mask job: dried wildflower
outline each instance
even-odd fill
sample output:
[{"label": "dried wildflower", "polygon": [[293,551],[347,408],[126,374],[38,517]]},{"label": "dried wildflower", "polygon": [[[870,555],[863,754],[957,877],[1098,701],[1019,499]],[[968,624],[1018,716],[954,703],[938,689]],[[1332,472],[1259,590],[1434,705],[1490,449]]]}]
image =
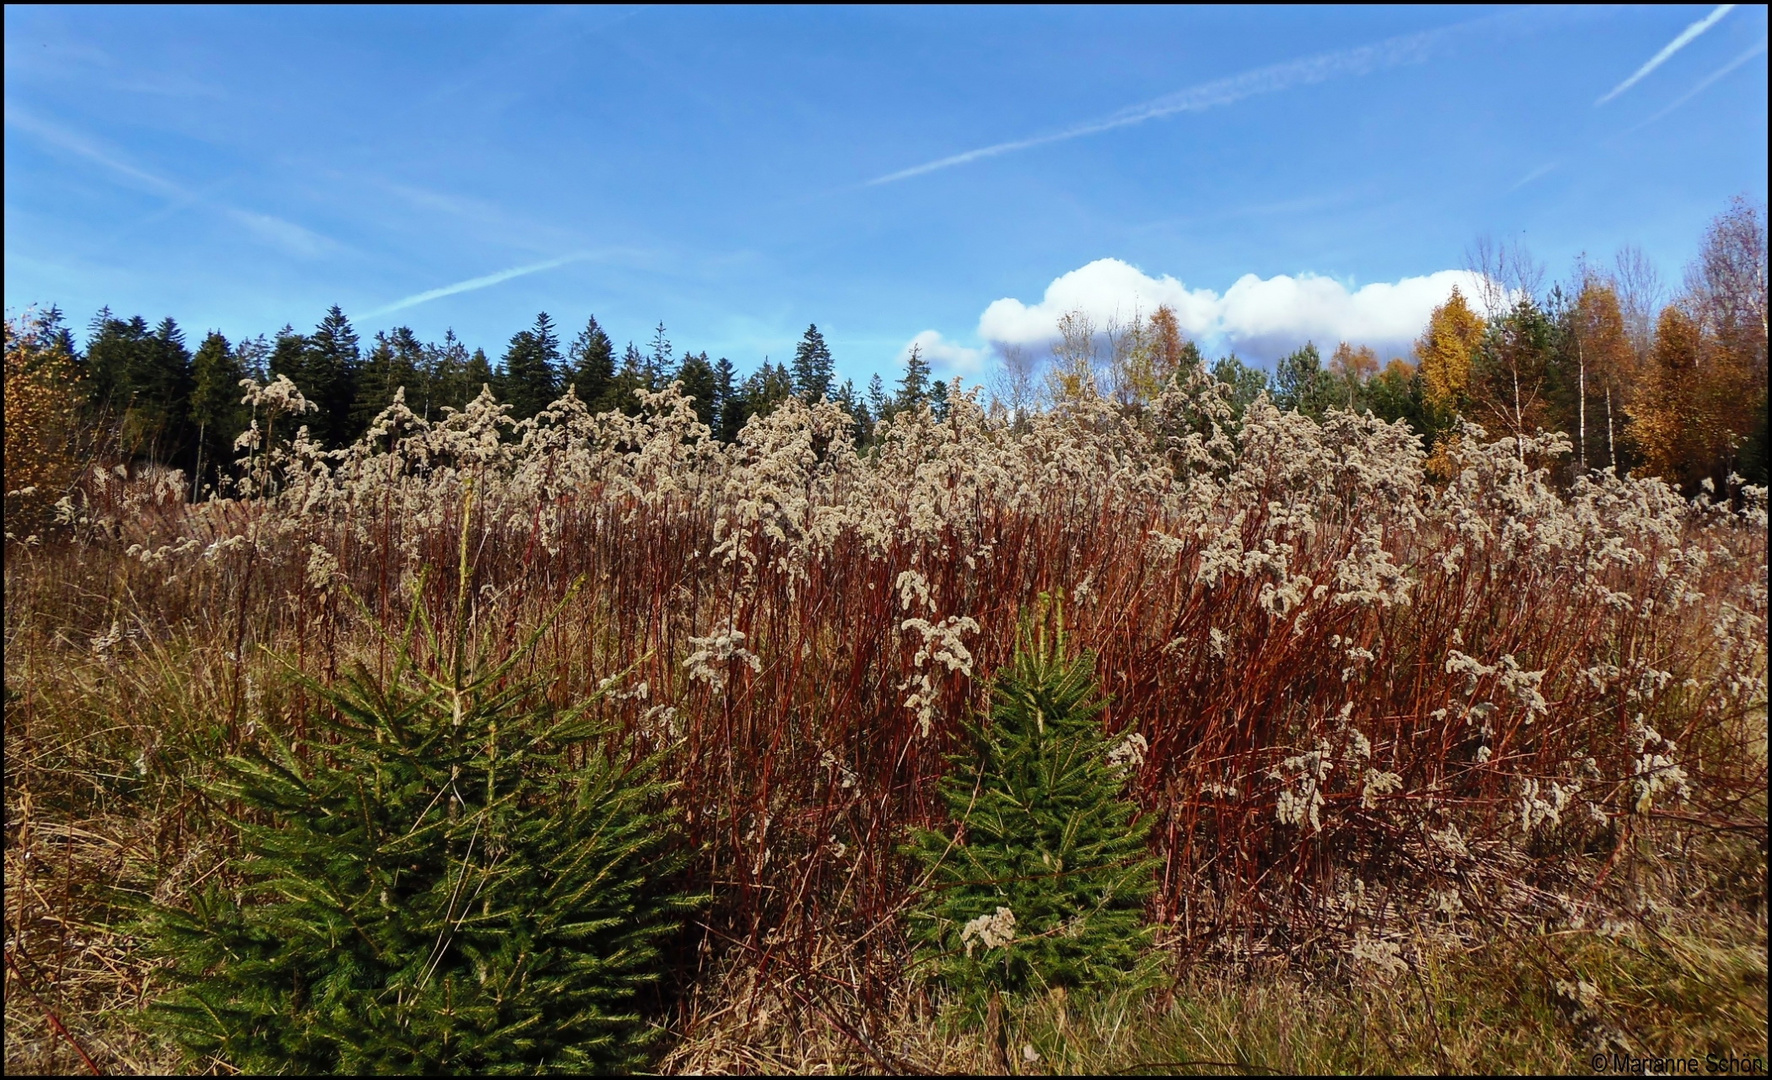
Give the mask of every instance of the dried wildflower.
[{"label": "dried wildflower", "polygon": [[746,634],[730,627],[722,631],[705,637],[689,637],[689,643],[693,651],[684,662],[689,679],[703,681],[717,692],[725,687],[730,663],[735,661],[746,665],[755,673],[762,670],[760,657],[742,647]]},{"label": "dried wildflower", "polygon": [[1130,771],[1135,770],[1143,765],[1149,747],[1146,739],[1136,731],[1127,733],[1123,739],[1108,750],[1107,761],[1112,766]]},{"label": "dried wildflower", "polygon": [[926,662],[933,660],[945,665],[949,671],[968,676],[972,675],[972,655],[961,640],[962,633],[976,633],[979,629],[977,622],[967,616],[950,616],[939,625],[920,618],[903,620],[901,630],[919,632],[922,643],[912,659],[913,666],[921,670],[921,674],[904,683],[901,688],[916,688],[905,700],[904,706],[917,714],[921,735],[928,736],[931,727],[938,690],[933,669],[925,669]]},{"label": "dried wildflower", "polygon": [[976,917],[965,924],[961,932],[961,940],[969,957],[975,945],[981,944],[987,949],[1005,946],[1013,941],[1016,919],[1011,909],[1005,906],[998,906],[993,913]]},{"label": "dried wildflower", "polygon": [[1368,768],[1366,772],[1362,789],[1361,804],[1363,809],[1372,809],[1376,807],[1379,798],[1384,795],[1401,790],[1403,785],[1402,777],[1398,773],[1381,771]]},{"label": "dried wildflower", "polygon": [[1356,964],[1369,968],[1387,980],[1408,972],[1408,966],[1401,956],[1400,946],[1394,941],[1370,938],[1362,934],[1355,938],[1349,949],[1349,954]]},{"label": "dried wildflower", "polygon": [[1639,720],[1631,735],[1636,747],[1632,781],[1635,812],[1641,814],[1648,811],[1658,795],[1666,791],[1678,802],[1690,798],[1690,784],[1686,773],[1674,757],[1677,747],[1670,741],[1665,740],[1652,728],[1648,727]]}]

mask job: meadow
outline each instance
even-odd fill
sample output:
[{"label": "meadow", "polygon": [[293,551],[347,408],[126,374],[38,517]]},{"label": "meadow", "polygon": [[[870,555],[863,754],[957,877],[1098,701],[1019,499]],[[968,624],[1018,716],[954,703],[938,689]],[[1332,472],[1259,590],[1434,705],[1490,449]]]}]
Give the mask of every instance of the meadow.
[{"label": "meadow", "polygon": [[[299,428],[310,406],[287,380],[252,387],[240,482],[226,497],[190,503],[180,476],[92,469],[40,536],[8,539],[5,574],[6,1064],[8,1071],[230,1069],[227,1061],[185,1061],[134,1019],[164,984],[129,930],[120,891],[169,907],[239,873],[239,837],[205,787],[227,754],[309,734],[324,685],[357,666],[385,673],[412,607],[493,660],[539,629],[516,671],[557,708],[594,699],[612,754],[660,755],[692,887],[711,899],[674,943],[647,1015],[664,1032],[658,1068],[676,1071],[1563,1071],[1588,1068],[1591,1055],[1766,1057],[1767,518],[1765,489],[1740,486],[1691,500],[1661,480],[1596,471],[1570,480],[1564,435],[1494,439],[1468,424],[1431,464],[1408,425],[1332,410],[1320,421],[1258,400],[1238,414],[1225,385],[1195,371],[1134,410],[1091,395],[1016,416],[954,389],[941,420],[925,406],[882,422],[865,450],[838,406],[790,399],[728,444],[714,440],[679,387],[644,393],[641,414],[593,413],[572,395],[520,422],[489,395],[428,422],[396,399],[352,446],[325,451]],[[1028,998],[981,1030],[960,1021],[905,935],[923,884],[903,851],[909,829],[950,824],[937,788],[1041,597],[1061,597],[1073,642],[1095,655],[1105,732],[1129,750],[1126,781],[1159,868],[1145,915],[1164,978],[1156,989]]]}]

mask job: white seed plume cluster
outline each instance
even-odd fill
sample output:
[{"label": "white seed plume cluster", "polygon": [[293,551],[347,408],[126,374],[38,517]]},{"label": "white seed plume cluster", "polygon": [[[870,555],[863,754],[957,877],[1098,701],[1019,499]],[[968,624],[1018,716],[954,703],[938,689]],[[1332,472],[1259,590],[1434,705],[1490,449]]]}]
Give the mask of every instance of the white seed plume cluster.
[{"label": "white seed plume cluster", "polygon": [[[1152,706],[1110,690],[1133,717],[1113,755],[1150,809],[1195,814],[1259,805],[1236,819],[1297,844],[1327,843],[1345,827],[1381,821],[1427,845],[1440,866],[1597,829],[1702,791],[1706,766],[1692,734],[1663,719],[1676,696],[1700,727],[1763,710],[1766,694],[1766,490],[1737,487],[1732,501],[1688,500],[1659,480],[1600,472],[1560,485],[1540,465],[1568,454],[1562,434],[1492,441],[1467,424],[1437,482],[1408,426],[1332,410],[1321,423],[1258,399],[1237,417],[1224,386],[1196,373],[1138,410],[1095,397],[1015,419],[955,389],[940,421],[925,407],[880,423],[866,449],[838,405],[790,400],[721,444],[676,385],[639,396],[639,414],[593,413],[572,394],[520,422],[489,393],[427,421],[397,396],[353,446],[326,451],[299,424],[313,408],[286,379],[245,388],[256,418],[240,442],[239,482],[221,498],[186,505],[182,477],[95,474],[60,514],[171,582],[246,564],[315,598],[416,582],[459,529],[464,485],[473,481],[479,543],[524,551],[525,567],[567,564],[585,535],[644,545],[666,532],[686,539],[670,580],[684,598],[648,684],[610,697],[665,731],[695,733],[713,697],[801,670],[800,660],[831,643],[785,630],[781,615],[838,574],[874,574],[877,690],[914,741],[952,736],[1014,634],[1017,607],[1053,585],[1069,589],[1089,647],[1120,641],[1111,663],[1136,693],[1173,695]],[[905,748],[870,766],[870,730],[805,729],[779,741],[788,774],[859,800]],[[1693,623],[1706,627],[1702,662],[1678,663],[1657,642]],[[1010,562],[1011,541],[1038,533],[1049,566]],[[987,947],[1014,924],[1004,908],[966,931]],[[1210,861],[1221,819],[1197,817],[1199,858]],[[1457,785],[1480,786],[1488,803],[1447,795]],[[100,653],[119,646],[116,631],[93,638]],[[364,552],[392,552],[371,575]]]},{"label": "white seed plume cluster", "polygon": [[1016,919],[1011,908],[999,905],[993,913],[981,915],[967,922],[961,931],[961,940],[969,957],[975,946],[981,944],[987,949],[1001,947],[1013,941]]}]

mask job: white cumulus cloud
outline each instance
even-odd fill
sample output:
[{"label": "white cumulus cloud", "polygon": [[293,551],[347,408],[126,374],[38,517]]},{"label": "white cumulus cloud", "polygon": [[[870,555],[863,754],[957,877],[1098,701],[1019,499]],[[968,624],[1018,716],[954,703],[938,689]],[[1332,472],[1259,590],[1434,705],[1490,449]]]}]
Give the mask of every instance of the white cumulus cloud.
[{"label": "white cumulus cloud", "polygon": [[923,330],[902,347],[897,358],[898,366],[903,366],[913,346],[918,348],[922,356],[938,374],[956,375],[976,382],[985,368],[990,354],[988,349],[966,347],[948,340],[937,330]]},{"label": "white cumulus cloud", "polygon": [[1042,299],[1030,304],[1015,298],[1002,298],[987,306],[978,324],[978,337],[993,345],[1043,348],[1057,337],[1057,320],[1067,312],[1082,311],[1101,329],[1113,320],[1123,325],[1137,315],[1147,316],[1162,304],[1171,307],[1186,334],[1212,347],[1233,350],[1248,360],[1270,361],[1312,340],[1326,353],[1340,341],[1369,345],[1385,354],[1405,354],[1424,327],[1433,308],[1446,300],[1455,285],[1471,298],[1480,295],[1478,276],[1466,271],[1444,270],[1391,283],[1372,283],[1353,290],[1335,279],[1309,274],[1241,277],[1222,294],[1208,288],[1191,288],[1171,275],[1153,277],[1121,260],[1106,257],[1060,276],[1048,286]]}]

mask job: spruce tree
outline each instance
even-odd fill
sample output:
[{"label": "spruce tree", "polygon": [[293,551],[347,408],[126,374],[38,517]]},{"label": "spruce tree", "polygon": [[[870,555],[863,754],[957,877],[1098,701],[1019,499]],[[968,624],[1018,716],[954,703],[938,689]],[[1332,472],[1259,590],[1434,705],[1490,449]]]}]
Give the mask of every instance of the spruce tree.
[{"label": "spruce tree", "polygon": [[927,400],[930,369],[928,363],[921,355],[920,346],[913,344],[907,357],[905,374],[901,380],[895,405],[897,409],[914,409]]},{"label": "spruce tree", "polygon": [[666,328],[662,321],[655,327],[655,333],[643,366],[646,388],[650,391],[659,390],[662,379],[671,368],[671,359],[672,345],[666,334]]},{"label": "spruce tree", "polygon": [[[668,886],[685,859],[664,804],[656,754],[634,765],[583,706],[559,712],[545,703],[543,682],[514,675],[546,625],[498,663],[464,664],[464,636],[439,648],[417,591],[391,674],[380,678],[362,666],[336,687],[302,680],[320,702],[313,734],[297,749],[264,735],[269,746],[227,760],[225,781],[210,794],[241,809],[233,819],[246,850],[231,887],[215,885],[193,897],[190,907],[151,906],[141,926],[153,952],[168,959],[173,991],[154,1004],[149,1017],[201,1063],[215,1057],[244,1072],[465,1073],[634,1071],[646,1064],[654,1034],[639,1017],[639,993],[661,975],[661,946],[697,904]],[[415,625],[423,628],[434,656],[451,657],[435,675],[411,655]],[[464,627],[469,608],[467,531],[464,526],[456,623]]]},{"label": "spruce tree", "polygon": [[193,388],[190,399],[190,422],[196,429],[196,458],[192,481],[193,500],[200,496],[206,485],[213,486],[220,469],[231,463],[235,438],[245,429],[250,415],[242,400],[240,381],[247,376],[238,353],[219,331],[210,331],[193,358]]},{"label": "spruce tree", "polygon": [[876,371],[870,378],[867,391],[867,404],[873,419],[877,421],[889,418],[892,413],[891,403],[886,395],[883,382],[880,376]]},{"label": "spruce tree", "polygon": [[568,383],[573,386],[579,399],[593,410],[600,411],[606,407],[605,399],[614,376],[614,358],[612,342],[593,315],[571,345],[568,354],[572,362]]},{"label": "spruce tree", "polygon": [[756,415],[767,416],[783,401],[794,394],[791,372],[784,366],[773,365],[766,355],[761,367],[745,380],[742,391],[748,417]]},{"label": "spruce tree", "polygon": [[465,393],[462,403],[463,407],[476,398],[493,384],[495,376],[488,358],[482,348],[477,347],[467,361],[463,371],[462,380]]},{"label": "spruce tree", "polygon": [[389,332],[377,332],[374,345],[362,365],[356,384],[356,393],[351,412],[351,425],[356,432],[365,431],[376,416],[391,404],[398,389],[408,388],[407,403],[409,407],[418,402],[420,364],[423,358],[423,347],[410,327],[400,326]]},{"label": "spruce tree", "polygon": [[926,893],[911,920],[911,933],[938,977],[974,1008],[998,992],[1015,995],[1056,987],[1083,988],[1136,981],[1148,972],[1142,909],[1155,884],[1156,861],[1147,853],[1148,822],[1134,821],[1135,807],[1125,794],[1128,775],[1140,757],[1140,738],[1111,739],[1097,720],[1106,703],[1095,691],[1092,654],[1069,655],[1060,606],[1055,605],[1023,625],[1018,651],[994,679],[990,720],[968,728],[972,747],[950,759],[954,768],[939,790],[956,824],[955,831],[917,830],[909,849],[925,869]]},{"label": "spruce tree", "polygon": [[309,422],[316,437],[329,446],[336,447],[349,442],[357,433],[352,424],[350,410],[355,396],[355,386],[360,358],[358,337],[339,305],[333,305],[307,340],[301,379],[291,373],[291,379],[309,400],[320,406]]},{"label": "spruce tree", "polygon": [[119,412],[129,407],[129,399],[135,396],[135,389],[129,382],[129,372],[137,364],[135,355],[147,339],[147,319],[139,315],[130,319],[118,319],[108,307],[96,313],[87,332],[87,391],[101,416]]},{"label": "spruce tree", "polygon": [[736,377],[735,366],[729,358],[723,356],[714,364],[717,413],[714,435],[721,441],[730,443],[735,441],[745,419],[742,400],[738,399],[739,388]]},{"label": "spruce tree", "polygon": [[234,346],[235,359],[241,370],[244,377],[250,377],[263,384],[268,378],[268,362],[272,347],[262,332],[254,337],[240,340]]},{"label": "spruce tree", "polygon": [[711,429],[716,420],[717,392],[717,378],[716,373],[705,352],[697,355],[685,352],[675,378],[681,383],[682,393],[694,399],[694,407],[699,419]]},{"label": "spruce tree", "polygon": [[937,421],[941,421],[946,419],[949,407],[948,400],[949,389],[947,384],[944,380],[938,379],[931,384],[929,391],[929,401],[932,413]]},{"label": "spruce tree", "polygon": [[[189,467],[194,433],[188,429],[190,395],[192,387],[192,357],[185,344],[183,332],[171,317],[164,318],[151,335],[136,338],[124,361],[121,388],[127,395],[122,418],[122,439],[125,452],[157,463]],[[132,330],[139,320],[132,320]]]},{"label": "spruce tree", "polygon": [[1276,365],[1274,405],[1283,411],[1295,410],[1320,421],[1329,407],[1335,403],[1335,396],[1329,374],[1323,367],[1319,352],[1311,341],[1304,346],[1281,358]]},{"label": "spruce tree", "polygon": [[306,362],[308,339],[294,330],[292,325],[286,323],[277,333],[267,363],[267,373],[273,379],[279,375],[287,376],[299,388],[306,379]]},{"label": "spruce tree", "polygon": [[445,407],[463,408],[479,390],[476,386],[471,393],[468,385],[470,356],[462,342],[455,336],[452,328],[447,328],[443,342],[427,344],[424,349],[422,363],[426,392],[421,405],[410,402],[415,412],[429,419],[434,411],[440,418]]},{"label": "spruce tree", "polygon": [[503,360],[499,390],[500,400],[512,406],[512,416],[520,420],[532,417],[552,403],[560,393],[558,338],[551,319],[545,311],[538,315],[534,326],[513,336]]},{"label": "spruce tree", "polygon": [[605,402],[605,408],[619,411],[630,416],[640,414],[640,404],[635,392],[639,389],[652,390],[652,386],[646,371],[648,362],[631,341],[626,346],[621,367],[611,384]]},{"label": "spruce tree", "polygon": [[792,366],[794,392],[810,405],[829,395],[833,377],[833,361],[829,348],[815,324],[808,327],[797,347]]}]

